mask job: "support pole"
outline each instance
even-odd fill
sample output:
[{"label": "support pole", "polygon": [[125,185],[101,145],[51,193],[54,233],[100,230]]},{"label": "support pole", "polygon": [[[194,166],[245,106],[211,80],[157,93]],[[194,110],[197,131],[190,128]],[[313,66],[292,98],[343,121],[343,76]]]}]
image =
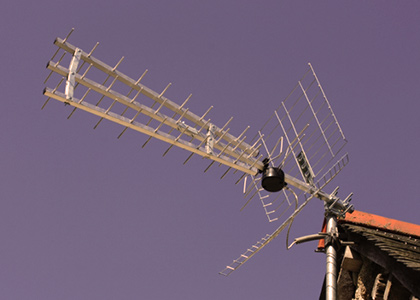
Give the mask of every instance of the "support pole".
[{"label": "support pole", "polygon": [[326,213],[326,218],[327,226],[326,230],[328,235],[325,237],[326,255],[326,300],[337,300],[337,261],[336,245],[335,241],[337,236],[337,219],[336,215],[331,212],[327,210]]}]

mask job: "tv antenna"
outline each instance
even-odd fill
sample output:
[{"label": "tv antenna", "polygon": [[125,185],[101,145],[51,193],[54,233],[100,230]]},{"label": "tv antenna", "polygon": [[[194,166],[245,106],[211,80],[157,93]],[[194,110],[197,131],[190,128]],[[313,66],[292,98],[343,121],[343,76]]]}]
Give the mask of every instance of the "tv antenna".
[{"label": "tv antenna", "polygon": [[63,39],[57,37],[53,44],[58,48],[47,65],[50,72],[44,83],[55,80],[54,88],[44,88],[44,95],[48,97],[41,109],[53,98],[72,108],[68,119],[79,109],[99,117],[94,129],[105,119],[123,126],[119,138],[129,129],[146,134],[148,138],[143,147],[153,138],[166,142],[170,145],[163,155],[175,146],[191,152],[184,164],[195,154],[211,161],[205,172],[215,163],[228,167],[222,178],[231,170],[241,173],[236,183],[244,181],[245,207],[255,196],[259,198],[270,222],[281,220],[281,224],[272,234],[268,234],[242,254],[219,274],[227,276],[241,266],[289,226],[289,230],[294,219],[314,197],[323,201],[326,213],[327,232],[297,239],[295,243],[325,238],[327,255],[326,288],[327,299],[336,299],[336,264],[337,218],[353,211],[353,206],[349,203],[352,193],[344,201],[337,197],[338,186],[330,195],[323,190],[348,162],[348,154],[338,155],[347,142],[319,81],[311,64],[305,74],[292,91],[274,112],[253,140],[249,143],[245,141],[248,127],[239,135],[235,136],[230,133],[228,126],[232,118],[221,127],[215,126],[207,116],[213,107],[211,107],[201,116],[195,114],[186,107],[191,95],[179,106],[164,96],[171,83],[162,92],[157,92],[140,83],[148,71],[147,70],[137,79],[133,79],[117,70],[124,57],[113,67],[91,56],[98,44],[88,52],[72,45],[67,41],[74,29]]}]

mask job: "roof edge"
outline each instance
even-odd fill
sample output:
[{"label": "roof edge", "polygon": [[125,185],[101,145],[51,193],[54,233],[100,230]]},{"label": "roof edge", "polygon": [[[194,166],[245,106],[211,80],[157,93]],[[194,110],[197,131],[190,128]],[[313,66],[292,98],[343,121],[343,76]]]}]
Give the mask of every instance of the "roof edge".
[{"label": "roof edge", "polygon": [[420,237],[420,225],[418,225],[406,222],[388,218],[368,213],[355,210],[353,213],[347,213],[344,219],[339,219],[339,223],[350,223],[363,225],[379,229],[401,233],[407,235],[412,235]]}]

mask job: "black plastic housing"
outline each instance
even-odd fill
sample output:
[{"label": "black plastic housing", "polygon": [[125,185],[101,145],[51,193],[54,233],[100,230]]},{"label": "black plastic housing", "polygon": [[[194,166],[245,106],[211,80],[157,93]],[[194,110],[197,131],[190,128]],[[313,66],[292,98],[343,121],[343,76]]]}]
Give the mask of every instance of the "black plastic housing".
[{"label": "black plastic housing", "polygon": [[277,192],[283,189],[286,184],[284,180],[284,173],[280,168],[272,167],[268,167],[263,171],[262,178],[262,186],[266,191],[273,192]]}]

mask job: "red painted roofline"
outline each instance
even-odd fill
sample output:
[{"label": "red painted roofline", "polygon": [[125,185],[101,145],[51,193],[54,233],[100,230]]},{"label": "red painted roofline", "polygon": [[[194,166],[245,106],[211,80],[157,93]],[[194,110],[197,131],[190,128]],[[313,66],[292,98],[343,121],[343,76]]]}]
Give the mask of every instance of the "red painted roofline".
[{"label": "red painted roofline", "polygon": [[[372,214],[355,210],[353,213],[347,213],[344,219],[339,219],[338,222],[342,224],[343,223],[349,223],[363,225],[367,227],[375,228],[388,231],[396,232],[412,236],[420,237],[420,225],[409,223]],[[321,239],[318,244],[318,250],[321,251],[324,249],[324,239]],[[326,225],[324,220],[322,232],[326,232]]]},{"label": "red painted roofline", "polygon": [[355,211],[351,214],[346,214],[346,218],[339,220],[339,223],[350,223],[364,225],[375,228],[390,231],[396,232],[408,235],[412,235],[420,237],[420,225],[405,222],[376,215],[364,212],[359,211]]}]

